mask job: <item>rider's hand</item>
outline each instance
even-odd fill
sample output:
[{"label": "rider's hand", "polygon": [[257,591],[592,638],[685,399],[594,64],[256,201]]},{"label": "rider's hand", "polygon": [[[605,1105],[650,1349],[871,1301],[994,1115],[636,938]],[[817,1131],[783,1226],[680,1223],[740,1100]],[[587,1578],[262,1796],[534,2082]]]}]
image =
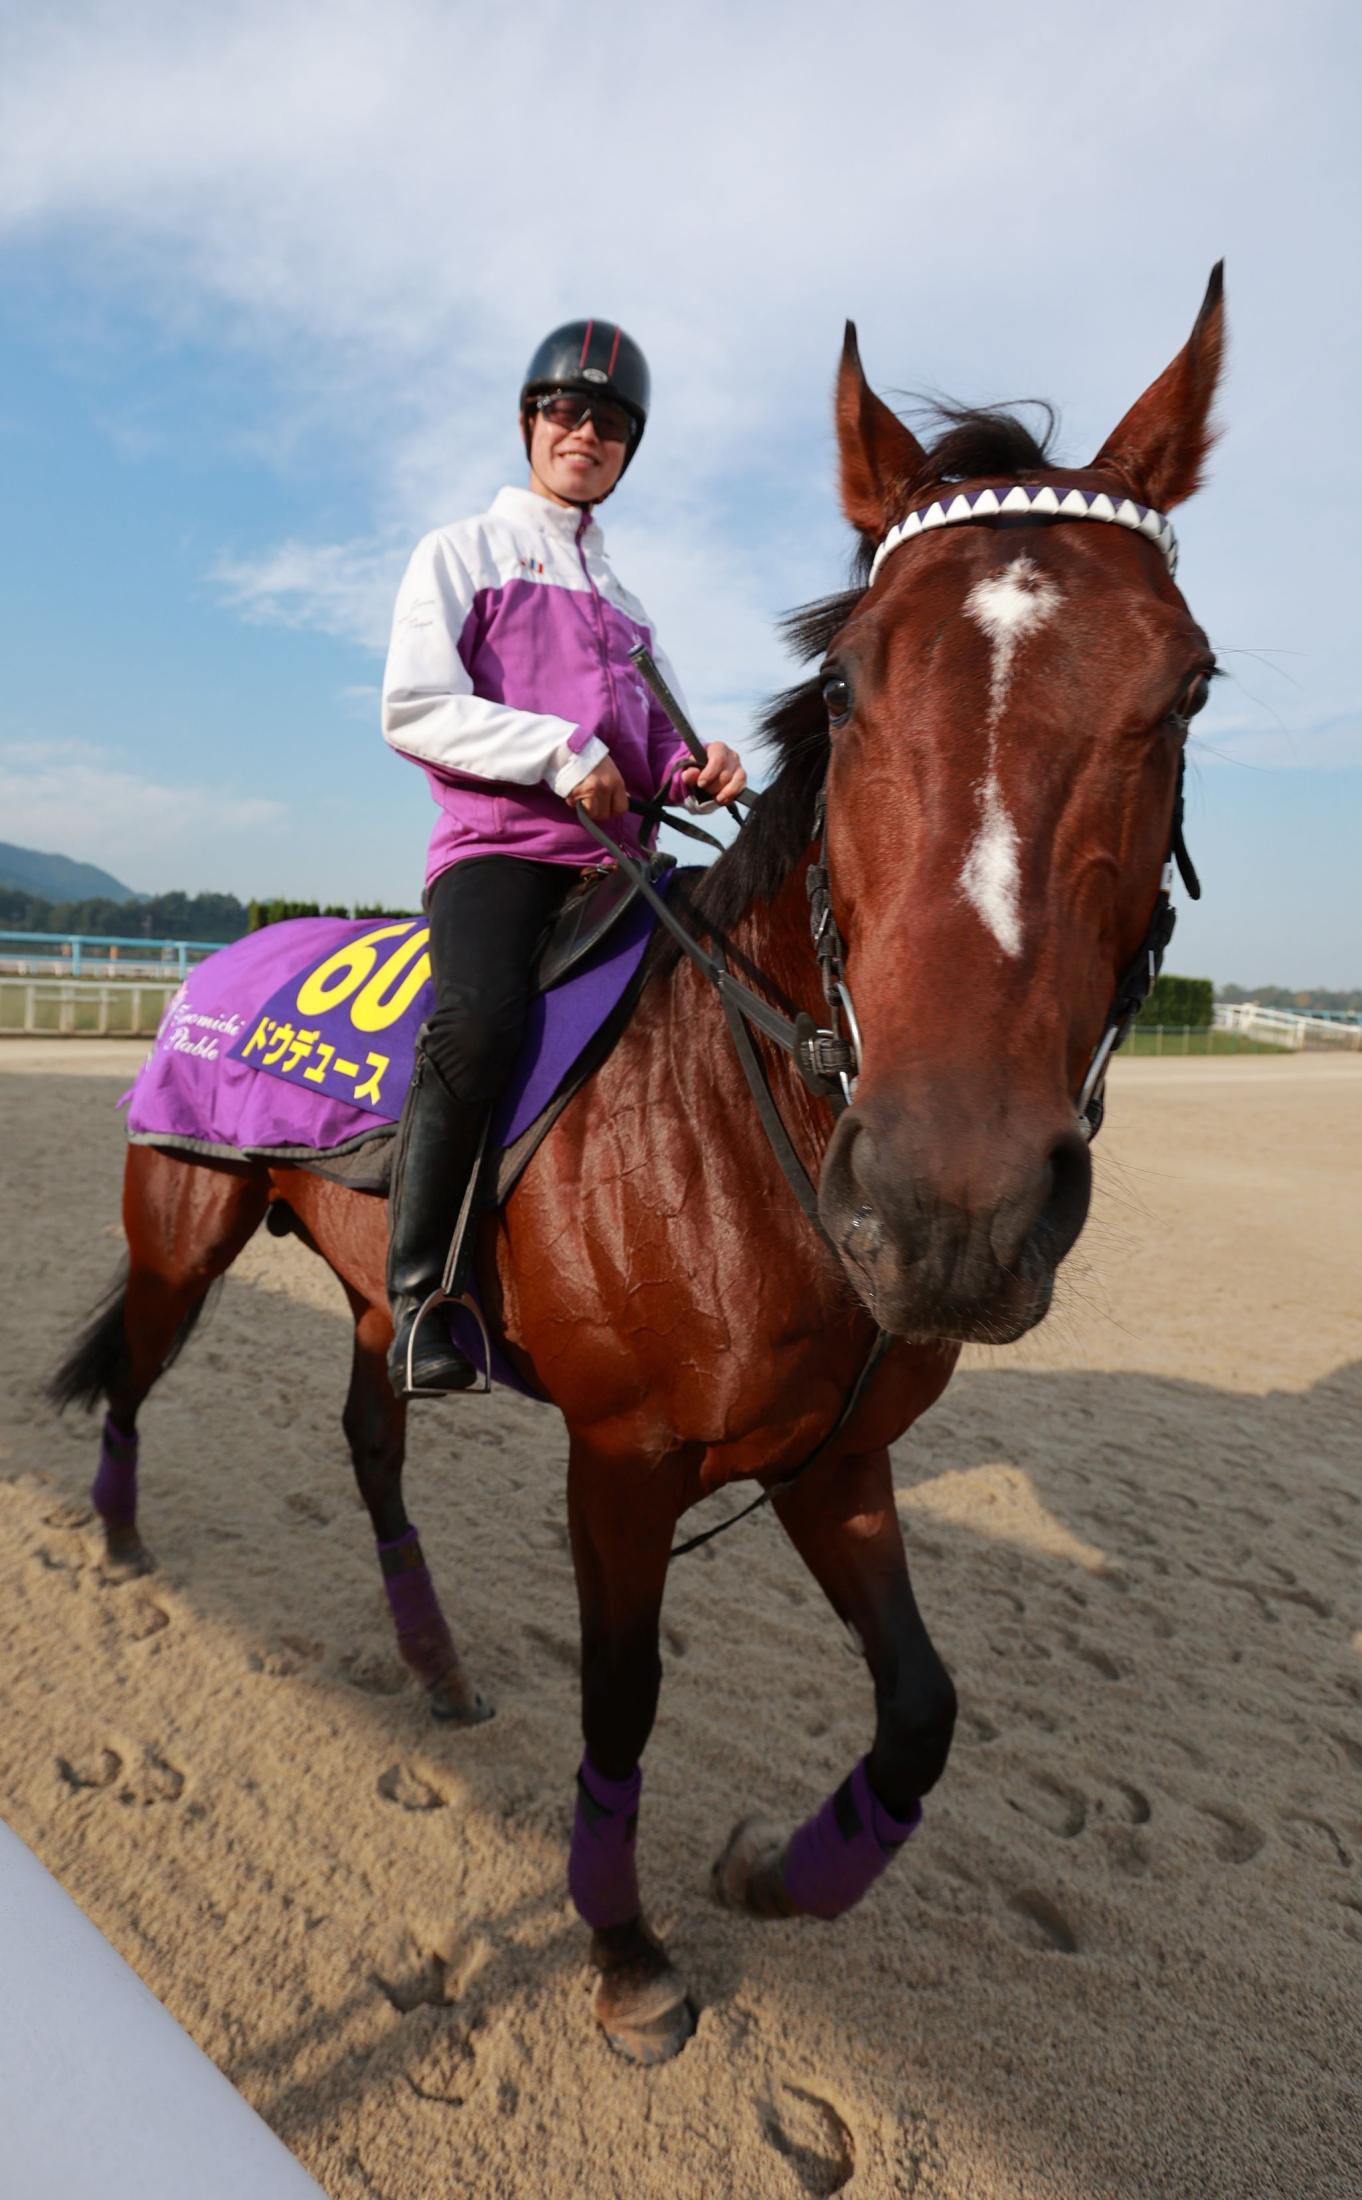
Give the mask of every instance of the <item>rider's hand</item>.
[{"label": "rider's hand", "polygon": [[683,770],[682,777],[688,793],[726,805],[746,789],[747,779],[738,752],[719,742],[706,744],[707,762],[704,768],[692,766]]},{"label": "rider's hand", "polygon": [[581,806],[593,820],[600,823],[627,812],[629,799],[625,782],[613,761],[608,756],[568,793],[566,799],[571,806]]}]

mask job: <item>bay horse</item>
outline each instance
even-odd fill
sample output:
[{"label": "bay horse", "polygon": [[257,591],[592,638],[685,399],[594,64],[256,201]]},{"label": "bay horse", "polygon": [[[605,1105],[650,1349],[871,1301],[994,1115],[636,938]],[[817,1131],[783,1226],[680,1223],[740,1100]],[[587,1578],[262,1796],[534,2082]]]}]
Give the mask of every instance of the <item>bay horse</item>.
[{"label": "bay horse", "polygon": [[[584,1741],[568,1884],[592,1936],[597,2018],[615,2048],[644,2063],[678,2052],[696,2021],[683,1981],[643,1918],[634,1863],[641,1762],[660,1691],[659,1617],[677,1521],[699,1498],[743,1478],[771,1488],[814,1451],[812,1471],[774,1497],[780,1524],[865,1654],[876,1703],[873,1745],[833,1797],[789,1836],[746,1819],[714,1866],[717,1897],[758,1917],[839,1915],[861,1898],[911,1832],[948,1759],[957,1700],[911,1588],[888,1451],[943,1391],[965,1340],[1012,1341],[1041,1319],[1089,1208],[1092,1097],[1131,959],[1147,957],[1180,824],[1183,742],[1215,663],[1172,577],[1167,512],[1200,485],[1222,352],[1224,300],[1217,266],[1189,340],[1083,469],[1066,470],[1008,413],[956,413],[928,449],[871,389],[849,323],[834,395],[843,507],[860,543],[857,585],[789,622],[817,671],[767,714],[778,766],[735,846],[686,886],[690,922],[791,1013],[823,1007],[806,911],[821,855],[859,1022],[859,1073],[837,1118],[764,1042],[770,1095],[817,1192],[817,1229],[794,1201],[762,1128],[708,979],[662,935],[636,1009],[609,1057],[567,1107],[478,1247],[483,1301],[509,1352],[566,1418],[567,1508],[580,1607]],[[220,1277],[273,1205],[340,1278],[356,1321],[344,1425],[391,1593],[400,1647],[442,1715],[471,1722],[489,1710],[460,1662],[402,1501],[404,1412],[386,1383],[385,1203],[291,1165],[223,1164],[135,1145],[125,1165],[126,1275],[54,1378],[53,1397],[109,1405],[95,1499],[114,1561],[145,1564],[135,1507],[136,1415]],[[843,1411],[876,1325],[893,1340],[849,1415]]]}]

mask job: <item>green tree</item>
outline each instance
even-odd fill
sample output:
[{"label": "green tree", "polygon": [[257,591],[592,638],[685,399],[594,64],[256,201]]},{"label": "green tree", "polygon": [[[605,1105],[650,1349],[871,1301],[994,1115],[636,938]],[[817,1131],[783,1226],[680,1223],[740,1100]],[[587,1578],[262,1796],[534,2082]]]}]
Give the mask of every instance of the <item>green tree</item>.
[{"label": "green tree", "polygon": [[1170,973],[1161,973],[1139,1013],[1136,1023],[1149,1026],[1204,1028],[1213,1022],[1214,990],[1212,980],[1178,976]]}]

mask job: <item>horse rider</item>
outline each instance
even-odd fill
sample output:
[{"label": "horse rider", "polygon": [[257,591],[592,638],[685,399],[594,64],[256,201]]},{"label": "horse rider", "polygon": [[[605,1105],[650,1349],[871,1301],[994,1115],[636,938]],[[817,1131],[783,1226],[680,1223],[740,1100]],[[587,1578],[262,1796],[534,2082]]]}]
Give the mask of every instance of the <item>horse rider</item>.
[{"label": "horse rider", "polygon": [[615,577],[593,511],[615,488],[636,454],[649,416],[650,376],[642,351],[619,326],[595,319],[556,327],[534,351],[520,393],[520,427],[530,473],[526,487],[503,487],[487,512],[429,533],[416,548],[399,589],[383,686],[382,729],[387,744],[424,768],[438,812],[429,848],[425,899],[436,1006],[421,1035],[393,1161],[387,1289],[395,1328],[388,1368],[399,1396],[460,1391],[477,1378],[441,1320],[420,1318],[439,1291],[455,1220],[475,1161],[486,1116],[517,1056],[530,996],[532,962],[546,926],[584,871],[600,865],[600,848],[577,820],[579,808],[637,852],[641,827],[628,808],[631,797],[730,803],[747,783],[737,752],[713,742],[700,769],[629,661],[629,648],[646,640],[670,679],[645,610]]}]

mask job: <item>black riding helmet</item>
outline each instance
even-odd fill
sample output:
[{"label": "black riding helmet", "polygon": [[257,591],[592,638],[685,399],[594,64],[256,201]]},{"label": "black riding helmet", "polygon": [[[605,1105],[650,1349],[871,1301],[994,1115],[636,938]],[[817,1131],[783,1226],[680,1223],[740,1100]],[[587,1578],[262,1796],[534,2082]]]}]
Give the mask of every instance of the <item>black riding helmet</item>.
[{"label": "black riding helmet", "polygon": [[611,399],[625,409],[636,425],[619,475],[621,480],[642,441],[650,404],[650,375],[646,360],[638,345],[616,324],[599,318],[564,323],[543,339],[530,359],[520,394],[522,429],[527,455],[530,447],[530,424],[527,409],[535,398],[560,390]]}]

